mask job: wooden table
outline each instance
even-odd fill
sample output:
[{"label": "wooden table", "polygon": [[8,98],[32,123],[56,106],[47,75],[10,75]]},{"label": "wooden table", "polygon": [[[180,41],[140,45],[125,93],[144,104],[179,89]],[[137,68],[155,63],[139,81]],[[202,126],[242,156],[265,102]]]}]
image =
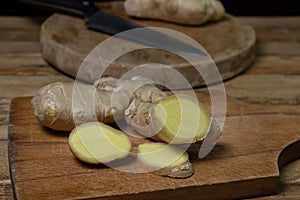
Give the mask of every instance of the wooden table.
[{"label": "wooden table", "polygon": [[[257,104],[264,105],[277,112],[289,113],[300,115],[300,17],[242,17],[241,19],[253,26],[257,33],[257,58],[248,71],[241,75],[225,83],[227,95],[251,104]],[[30,96],[35,94],[39,88],[51,82],[69,80],[71,79],[62,74],[47,64],[43,59],[40,52],[39,41],[39,28],[44,19],[40,18],[18,17],[0,17],[0,199],[13,199],[13,194],[9,169],[7,144],[8,138],[9,108],[11,98],[19,96]],[[267,199],[300,199],[300,160],[297,160],[283,167],[280,174],[281,180],[280,193],[273,196],[261,197]]]}]

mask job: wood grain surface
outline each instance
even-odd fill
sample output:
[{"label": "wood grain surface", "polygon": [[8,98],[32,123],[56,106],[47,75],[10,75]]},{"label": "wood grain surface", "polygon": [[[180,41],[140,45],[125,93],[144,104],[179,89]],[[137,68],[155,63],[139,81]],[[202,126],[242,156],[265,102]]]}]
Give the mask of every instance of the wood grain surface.
[{"label": "wood grain surface", "polygon": [[[7,82],[11,81],[15,82],[15,87],[7,89],[7,85],[0,84],[0,199],[14,199],[9,169],[8,160],[7,142],[8,136],[8,114],[11,98],[18,96],[29,96],[35,94],[38,88],[44,86],[48,76],[55,77],[51,81],[60,80],[70,80],[70,79],[54,69],[46,62],[42,58],[39,46],[39,35],[40,25],[45,19],[41,18],[19,17],[6,17],[0,16],[0,30],[7,35],[3,38],[0,37],[0,81],[5,77]],[[282,95],[280,102],[274,103],[273,98],[273,92],[278,93],[285,92],[283,88],[279,87],[271,87],[272,83],[276,83],[279,77],[282,84],[289,84],[289,76],[298,77],[298,85],[300,84],[300,67],[299,60],[300,52],[293,49],[296,45],[296,50],[300,46],[299,41],[300,19],[299,17],[239,17],[239,19],[253,26],[257,34],[257,57],[249,70],[239,76],[239,83],[243,83],[243,91],[248,89],[252,91],[258,90],[265,82],[263,78],[256,82],[257,87],[247,84],[249,75],[261,75],[267,78],[270,76],[277,78],[269,81],[268,90],[264,93],[258,93],[257,96],[249,95],[245,92],[241,95],[236,91],[230,88],[238,86],[234,79],[225,82],[225,86],[227,90],[227,95],[254,105],[262,105],[275,112],[299,115],[300,111],[299,98],[300,95],[294,92],[299,91],[298,87],[293,87],[293,91],[294,97]],[[278,200],[293,199],[298,200],[300,197],[300,159],[280,168],[279,194],[256,198],[259,199],[274,199]],[[263,47],[270,47],[276,45],[279,47],[275,49],[267,49]],[[34,81],[30,86],[27,85],[28,80]],[[16,34],[15,38],[8,37]],[[280,43],[276,40],[280,37]],[[17,33],[26,31],[28,33]],[[23,76],[23,80],[18,78]],[[283,130],[285,126],[279,128]],[[25,43],[27,46],[21,46]],[[256,99],[252,101],[253,96]],[[31,47],[28,43],[32,43]]]},{"label": "wood grain surface", "polygon": [[[276,113],[260,107],[250,106],[235,100],[228,99],[226,122],[222,135],[217,145],[209,155],[203,160],[198,159],[198,148],[190,149],[190,156],[195,172],[191,178],[183,179],[173,179],[147,174],[126,173],[100,165],[96,166],[86,165],[75,159],[69,149],[68,143],[68,133],[55,132],[42,127],[34,116],[29,98],[17,98],[12,100],[9,136],[9,154],[14,190],[17,199],[70,199],[74,198],[85,199],[97,198],[112,199],[122,198],[127,199],[165,199],[164,192],[170,199],[180,199],[184,197],[191,199],[216,199],[241,198],[273,194],[278,191],[279,179],[278,162],[280,167],[293,160],[300,158],[300,134],[299,115]],[[210,99],[208,92],[198,92],[200,102],[208,106]],[[132,142],[134,146],[144,142],[136,139]],[[56,183],[61,183],[55,186],[49,186]],[[146,180],[146,184],[141,184]]]},{"label": "wood grain surface", "polygon": [[[110,39],[111,43],[107,47],[101,54],[97,54],[97,64],[89,64],[86,69],[81,64],[85,57],[99,44],[110,37],[109,35],[94,31],[88,30],[84,24],[84,20],[74,17],[58,14],[54,14],[45,21],[41,28],[41,43],[42,53],[45,59],[62,71],[72,76],[82,80],[92,82],[98,78],[97,72],[101,68],[105,68],[104,76],[120,77],[127,72],[139,65],[147,63],[160,63],[171,67],[175,69],[187,79],[192,86],[203,86],[205,83],[202,78],[192,65],[180,56],[169,51],[154,49],[141,50],[141,45],[123,40],[118,38],[113,40]],[[201,45],[209,54],[216,64],[223,79],[229,79],[247,69],[255,57],[255,33],[252,27],[232,16],[227,15],[223,20],[203,26],[185,26],[157,21],[145,20],[139,20],[128,17],[123,9],[123,2],[110,2],[101,5],[102,9],[110,13],[117,15],[146,27],[159,27],[174,30],[187,35]],[[109,66],[105,66],[111,56],[105,54],[119,51],[119,49],[125,49],[129,51],[118,56]],[[184,41],[189,41],[174,33],[163,32],[174,35]],[[198,61],[204,63],[204,57]],[[170,84],[171,80],[165,84]],[[148,73],[152,73],[150,69]],[[80,67],[80,72],[78,73]]]}]

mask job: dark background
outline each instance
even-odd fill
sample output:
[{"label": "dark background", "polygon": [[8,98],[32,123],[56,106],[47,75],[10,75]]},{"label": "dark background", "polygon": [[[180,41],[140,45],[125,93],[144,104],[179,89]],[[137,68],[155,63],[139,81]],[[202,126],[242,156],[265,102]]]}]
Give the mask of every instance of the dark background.
[{"label": "dark background", "polygon": [[[285,16],[292,15],[300,15],[300,5],[299,7],[300,0],[283,0],[279,1],[275,0],[221,0],[224,5],[227,12],[236,15],[249,15],[247,16],[256,15],[262,16],[275,15],[281,15]],[[43,10],[38,9],[24,4],[17,0],[10,0],[8,1],[0,1],[2,4],[0,7],[0,15],[27,15],[32,16],[41,15],[46,16],[52,13],[51,12]]]}]

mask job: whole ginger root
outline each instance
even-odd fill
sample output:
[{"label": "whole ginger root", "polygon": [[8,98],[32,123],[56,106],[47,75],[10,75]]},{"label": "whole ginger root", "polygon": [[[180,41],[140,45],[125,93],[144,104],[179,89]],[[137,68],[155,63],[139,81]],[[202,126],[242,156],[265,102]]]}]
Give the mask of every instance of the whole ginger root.
[{"label": "whole ginger root", "polygon": [[220,1],[216,0],[161,0],[126,0],[124,4],[125,9],[126,13],[130,16],[141,18],[156,19],[172,22],[185,25],[198,25],[203,24],[209,21],[217,21],[221,19],[224,15],[225,11],[224,7]]},{"label": "whole ginger root", "polygon": [[[63,83],[59,82],[48,85],[40,89],[38,93],[32,98],[32,104],[34,112],[41,124],[55,130],[70,131],[77,125],[96,120],[105,123],[111,123],[119,119],[124,118],[126,122],[138,132],[146,137],[159,141],[175,144],[186,144],[201,141],[205,138],[207,132],[213,130],[217,135],[220,130],[203,107],[195,100],[191,98],[179,96],[168,96],[150,81],[140,77],[135,77],[129,80],[120,80],[110,77],[104,77],[95,82],[93,86],[81,83],[74,84],[73,82]],[[72,95],[75,90],[77,95]],[[72,107],[73,102],[77,104]]]},{"label": "whole ginger root", "polygon": [[[86,122],[97,120],[104,123],[111,123],[119,119],[124,117],[125,110],[134,99],[139,99],[150,94],[152,103],[165,97],[166,97],[165,93],[157,88],[153,85],[145,85],[138,91],[144,91],[140,93],[134,93],[133,97],[129,97],[132,90],[142,84],[146,80],[142,78],[135,78],[132,80],[125,80],[118,84],[118,79],[110,77],[104,77],[94,83],[94,86],[82,83],[66,82],[56,82],[41,88],[31,101],[35,115],[42,125],[55,130],[66,131],[71,131],[75,126],[75,121],[79,125]],[[115,100],[113,106],[111,101],[114,89],[118,88],[118,92],[114,93],[114,98]],[[73,110],[72,106],[74,103],[77,110]],[[75,90],[76,94],[73,96]],[[95,104],[94,106],[90,104]]]}]

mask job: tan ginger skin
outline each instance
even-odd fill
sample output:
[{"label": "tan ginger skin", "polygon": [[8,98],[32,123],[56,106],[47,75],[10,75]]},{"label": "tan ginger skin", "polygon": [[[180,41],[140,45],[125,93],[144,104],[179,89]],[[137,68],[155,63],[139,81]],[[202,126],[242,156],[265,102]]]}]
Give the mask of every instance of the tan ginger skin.
[{"label": "tan ginger skin", "polygon": [[[116,100],[112,108],[111,99],[114,88],[118,87],[117,83],[118,79],[106,77],[95,82],[94,86],[81,83],[67,82],[58,82],[50,84],[40,89],[31,101],[35,115],[42,125],[55,130],[66,131],[71,131],[75,126],[74,120],[79,125],[86,122],[94,121],[95,117],[100,121],[104,123],[111,123],[118,119],[124,117],[124,112],[129,106],[131,102],[141,101],[145,100],[150,103],[161,100],[167,96],[165,93],[153,85],[150,84],[143,86],[136,91],[130,101],[126,103],[126,99],[128,99],[129,91],[142,83],[145,79],[135,78],[132,80],[125,80],[121,83],[126,86],[117,92],[115,98]],[[73,89],[78,91],[77,105],[81,109],[77,111],[72,110],[73,93]],[[85,97],[91,97],[91,94],[95,94],[95,110],[90,105],[89,107],[90,99]]]},{"label": "tan ginger skin", "polygon": [[126,0],[124,4],[125,10],[128,15],[134,17],[141,18],[156,19],[186,25],[200,25],[205,23],[209,21],[217,21],[221,19],[224,15],[225,11],[224,7],[220,1],[216,0]]}]

